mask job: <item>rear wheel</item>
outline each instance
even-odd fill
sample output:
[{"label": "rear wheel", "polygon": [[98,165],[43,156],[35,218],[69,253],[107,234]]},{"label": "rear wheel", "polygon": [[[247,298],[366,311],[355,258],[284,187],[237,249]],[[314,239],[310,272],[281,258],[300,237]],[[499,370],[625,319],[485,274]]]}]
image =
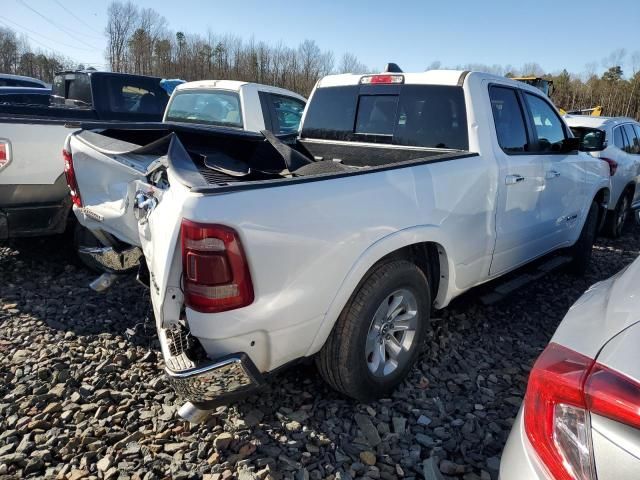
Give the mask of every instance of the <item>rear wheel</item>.
[{"label": "rear wheel", "polygon": [[322,376],[332,387],[346,395],[362,401],[366,401],[389,394],[405,377],[415,362],[428,327],[431,303],[429,286],[425,274],[414,264],[405,260],[397,260],[379,265],[359,287],[345,307],[325,344],[316,357],[316,363]]},{"label": "rear wheel", "polygon": [[598,224],[598,204],[594,201],[591,205],[589,211],[579,238],[571,249],[572,262],[569,265],[570,270],[575,273],[580,275],[585,273],[589,266],[592,254],[593,246],[597,232]]},{"label": "rear wheel", "polygon": [[613,211],[608,212],[605,227],[607,235],[613,238],[617,238],[621,236],[625,225],[629,215],[630,207],[630,197],[627,192],[623,192]]}]

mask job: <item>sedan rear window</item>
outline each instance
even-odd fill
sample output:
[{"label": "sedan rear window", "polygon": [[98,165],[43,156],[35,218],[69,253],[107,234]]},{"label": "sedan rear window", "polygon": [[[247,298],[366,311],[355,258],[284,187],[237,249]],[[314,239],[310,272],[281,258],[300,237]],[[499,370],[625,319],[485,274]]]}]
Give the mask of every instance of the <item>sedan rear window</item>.
[{"label": "sedan rear window", "polygon": [[176,92],[167,109],[165,120],[170,121],[243,128],[239,94],[231,91],[191,90],[184,90]]},{"label": "sedan rear window", "polygon": [[301,134],[306,138],[382,143],[411,146],[468,150],[468,138],[466,114],[463,91],[461,87],[430,85],[362,85],[319,88],[309,104]]}]

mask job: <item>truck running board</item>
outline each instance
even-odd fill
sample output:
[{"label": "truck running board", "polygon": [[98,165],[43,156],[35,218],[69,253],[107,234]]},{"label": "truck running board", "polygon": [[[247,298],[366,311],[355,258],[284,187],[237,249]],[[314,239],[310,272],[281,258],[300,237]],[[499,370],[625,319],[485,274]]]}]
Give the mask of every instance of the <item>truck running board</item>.
[{"label": "truck running board", "polygon": [[485,305],[491,305],[502,300],[508,295],[528,284],[543,277],[549,273],[571,262],[571,258],[567,256],[556,256],[539,265],[536,269],[521,274],[497,285],[492,291],[480,297],[480,301]]}]

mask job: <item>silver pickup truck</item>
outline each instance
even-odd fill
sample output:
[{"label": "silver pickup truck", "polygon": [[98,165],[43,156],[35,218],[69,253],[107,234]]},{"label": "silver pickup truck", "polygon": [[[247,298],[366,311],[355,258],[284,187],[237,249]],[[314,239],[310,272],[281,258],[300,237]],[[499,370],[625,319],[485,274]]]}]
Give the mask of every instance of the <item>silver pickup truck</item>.
[{"label": "silver pickup truck", "polygon": [[71,204],[61,158],[61,153],[65,138],[70,132],[69,127],[76,128],[80,122],[95,121],[107,122],[124,121],[161,121],[169,96],[160,85],[160,78],[135,75],[88,71],[75,71],[58,73],[53,82],[51,99],[48,105],[32,104],[0,103],[0,239],[61,233],[66,227]]}]

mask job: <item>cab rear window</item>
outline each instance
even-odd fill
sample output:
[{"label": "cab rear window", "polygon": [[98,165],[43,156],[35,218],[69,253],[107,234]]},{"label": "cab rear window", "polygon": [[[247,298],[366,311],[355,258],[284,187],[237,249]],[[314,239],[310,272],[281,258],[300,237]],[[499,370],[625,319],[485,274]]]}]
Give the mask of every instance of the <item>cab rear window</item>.
[{"label": "cab rear window", "polygon": [[466,112],[462,87],[427,85],[360,85],[321,88],[316,90],[313,98],[309,104],[301,134],[306,138],[382,143],[411,146],[468,150],[468,138]]}]

